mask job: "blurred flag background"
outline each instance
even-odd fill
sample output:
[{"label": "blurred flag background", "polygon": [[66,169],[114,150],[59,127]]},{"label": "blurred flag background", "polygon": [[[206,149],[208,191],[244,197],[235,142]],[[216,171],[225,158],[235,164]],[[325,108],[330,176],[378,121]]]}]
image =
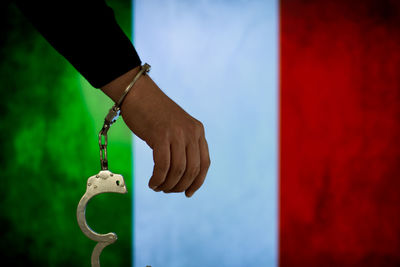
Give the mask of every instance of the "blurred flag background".
[{"label": "blurred flag background", "polygon": [[[151,76],[168,95],[205,125],[212,163],[205,185],[193,198],[155,193],[146,187],[152,168],[151,151],[142,141],[132,135],[120,119],[109,133],[109,154],[110,170],[124,175],[128,189],[128,195],[99,195],[89,205],[87,211],[88,224],[100,233],[117,232],[119,240],[104,250],[101,260],[103,266],[151,266],[155,267],[242,266],[400,266],[400,100],[400,5],[398,1],[292,0],[197,0],[108,0],[120,25],[134,43],[142,60],[152,65]],[[84,192],[87,178],[99,171],[97,133],[112,102],[98,90],[92,88],[36,31],[13,4],[3,4],[1,9],[0,86],[2,100],[0,104],[0,161],[2,169],[2,189],[0,195],[1,257],[6,266],[89,266],[93,243],[80,232],[75,216],[77,203]]]}]

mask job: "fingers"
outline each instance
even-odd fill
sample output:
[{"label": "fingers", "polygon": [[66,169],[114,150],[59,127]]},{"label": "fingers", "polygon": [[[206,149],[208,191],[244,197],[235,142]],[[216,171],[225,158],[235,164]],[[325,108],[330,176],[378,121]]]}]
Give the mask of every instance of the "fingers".
[{"label": "fingers", "polygon": [[196,178],[200,171],[200,155],[199,144],[196,142],[192,142],[194,143],[189,143],[186,149],[186,167],[185,172],[181,179],[180,180],[168,193],[175,192],[182,192],[186,190],[193,182],[195,178]]},{"label": "fingers", "polygon": [[199,142],[200,152],[200,171],[199,173],[193,182],[190,186],[185,192],[186,197],[191,197],[202,185],[204,182],[211,162],[210,160],[208,146],[206,139],[202,137]]},{"label": "fingers", "polygon": [[165,180],[170,167],[170,144],[168,143],[163,143],[165,144],[156,145],[153,150],[153,155],[154,165],[153,174],[149,181],[149,187],[153,189],[162,184]]},{"label": "fingers", "polygon": [[165,193],[180,192],[185,192],[186,197],[191,197],[203,184],[210,165],[210,160],[208,146],[204,134],[204,129],[202,124],[198,122],[194,124],[194,126],[184,131],[177,131],[168,138],[163,140],[166,142],[162,145],[155,145],[153,149],[153,155],[155,164],[153,174],[149,182],[149,187],[157,192],[162,191]]},{"label": "fingers", "polygon": [[180,180],[184,173],[186,169],[186,154],[185,147],[183,142],[173,142],[171,145],[171,158],[170,167],[167,175],[163,183],[156,188],[156,191],[162,191],[167,192],[171,190]]}]

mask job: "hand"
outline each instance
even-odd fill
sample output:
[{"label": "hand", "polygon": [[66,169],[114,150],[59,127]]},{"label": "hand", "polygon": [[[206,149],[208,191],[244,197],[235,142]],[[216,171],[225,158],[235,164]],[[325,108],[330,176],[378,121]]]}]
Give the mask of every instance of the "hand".
[{"label": "hand", "polygon": [[[136,135],[147,143],[153,149],[154,169],[149,182],[149,187],[156,191],[162,191],[166,193],[177,192],[185,192],[186,197],[190,197],[203,185],[210,163],[209,151],[202,123],[192,117],[161,91],[148,75],[143,75],[135,84],[126,97],[121,108],[122,116],[126,124]],[[139,66],[101,88],[106,94],[116,102],[138,71]]]}]

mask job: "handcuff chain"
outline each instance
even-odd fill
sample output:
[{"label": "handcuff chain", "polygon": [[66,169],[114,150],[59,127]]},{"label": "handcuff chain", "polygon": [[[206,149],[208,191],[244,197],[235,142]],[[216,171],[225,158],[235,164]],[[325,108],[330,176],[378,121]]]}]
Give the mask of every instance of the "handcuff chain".
[{"label": "handcuff chain", "polygon": [[117,120],[120,114],[120,110],[115,104],[109,111],[104,121],[104,123],[102,129],[100,130],[98,138],[100,151],[100,156],[101,170],[108,170],[107,148],[108,142],[108,137],[107,135],[108,131],[113,123]]},{"label": "handcuff chain", "polygon": [[107,148],[108,140],[107,135],[108,131],[113,123],[119,118],[122,104],[126,96],[130,90],[140,77],[140,76],[145,74],[150,71],[150,64],[145,63],[140,70],[135,76],[131,83],[127,86],[123,94],[117,103],[112,106],[104,120],[103,126],[99,133],[98,138],[99,145],[100,151],[100,158],[101,170],[108,170]]}]

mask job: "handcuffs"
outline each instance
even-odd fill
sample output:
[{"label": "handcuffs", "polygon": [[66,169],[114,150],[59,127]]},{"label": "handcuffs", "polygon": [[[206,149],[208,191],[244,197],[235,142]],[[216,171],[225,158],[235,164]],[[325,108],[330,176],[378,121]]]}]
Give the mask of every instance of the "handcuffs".
[{"label": "handcuffs", "polygon": [[111,232],[106,234],[100,234],[93,231],[88,225],[86,221],[85,211],[88,202],[95,196],[102,193],[114,193],[125,194],[127,191],[124,179],[122,175],[113,173],[108,170],[107,149],[107,133],[111,126],[119,117],[122,104],[126,96],[139,78],[150,71],[150,66],[146,62],[141,68],[132,81],[126,88],[118,102],[116,102],[110,110],[105,118],[103,126],[99,133],[98,140],[99,141],[101,170],[99,173],[88,178],[86,190],[79,203],[77,209],[77,218],[78,224],[82,232],[89,238],[97,243],[93,250],[91,257],[91,263],[92,267],[100,267],[100,255],[103,249],[117,240],[117,235]]}]

